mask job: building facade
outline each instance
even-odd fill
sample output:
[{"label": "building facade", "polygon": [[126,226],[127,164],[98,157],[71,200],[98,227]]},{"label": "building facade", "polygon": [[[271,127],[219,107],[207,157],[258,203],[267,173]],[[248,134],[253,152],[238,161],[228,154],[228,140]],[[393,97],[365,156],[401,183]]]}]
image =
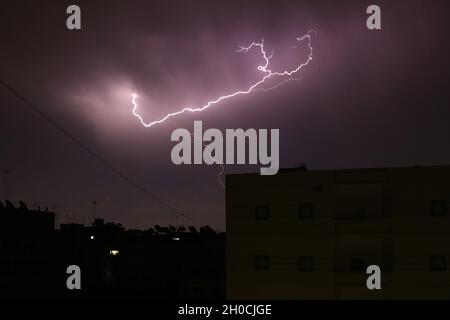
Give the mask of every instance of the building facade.
[{"label": "building facade", "polygon": [[[450,218],[448,214],[448,204],[450,200],[450,166],[418,167],[310,171],[304,168],[280,170],[276,176],[262,176],[258,174],[227,175],[226,191],[227,245],[226,260],[227,298],[236,299],[450,299]],[[381,290],[369,290],[365,284],[369,276],[365,270],[370,264],[381,267]]]}]

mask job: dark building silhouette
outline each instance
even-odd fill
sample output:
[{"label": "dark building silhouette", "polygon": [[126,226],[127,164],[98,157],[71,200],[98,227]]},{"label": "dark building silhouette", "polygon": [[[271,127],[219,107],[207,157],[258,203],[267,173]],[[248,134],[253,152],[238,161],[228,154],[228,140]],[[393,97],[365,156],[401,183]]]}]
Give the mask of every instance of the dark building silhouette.
[{"label": "dark building silhouette", "polygon": [[0,201],[0,239],[6,241],[9,239],[27,239],[45,236],[55,230],[55,214],[52,212],[28,209],[25,203],[21,201],[19,206],[15,207],[11,202],[7,200],[5,206]]},{"label": "dark building silhouette", "polygon": [[56,255],[55,257],[53,248],[56,242],[55,235],[55,214],[52,212],[28,209],[24,202],[20,202],[19,206],[15,207],[10,201],[6,201],[4,206],[0,201],[0,287],[1,289],[0,296],[13,297],[18,295],[26,296],[40,289],[45,297],[47,290],[54,289],[54,279],[52,275],[58,275]]},{"label": "dark building silhouette", "polygon": [[[173,298],[188,299],[218,299],[224,297],[224,280],[225,234],[216,232],[206,225],[198,230],[193,227],[156,226],[148,230],[126,230],[119,224],[106,222],[102,219],[96,219],[92,226],[73,223],[61,224],[59,230],[54,227],[55,213],[29,210],[24,203],[16,209],[8,200],[7,205],[0,204],[0,277],[1,297],[16,298],[28,297],[33,298],[132,298],[169,299]],[[77,265],[81,268],[82,290],[67,290],[66,282],[68,275],[66,271],[69,265]]]},{"label": "dark building silhouette", "polygon": [[[283,170],[274,176],[262,176],[258,174],[227,175],[226,194],[227,241],[226,261],[227,299],[344,299],[348,298],[415,299],[450,299],[450,218],[448,212],[448,204],[450,200],[450,166],[423,167],[308,171],[305,167]],[[370,265],[378,265],[381,269],[382,290],[368,290],[366,268]]]}]

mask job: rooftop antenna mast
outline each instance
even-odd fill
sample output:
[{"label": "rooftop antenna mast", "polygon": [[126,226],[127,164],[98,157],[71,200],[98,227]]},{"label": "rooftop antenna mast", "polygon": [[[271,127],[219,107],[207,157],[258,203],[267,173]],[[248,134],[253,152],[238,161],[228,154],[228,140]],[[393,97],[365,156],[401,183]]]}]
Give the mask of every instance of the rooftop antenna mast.
[{"label": "rooftop antenna mast", "polygon": [[93,220],[95,224],[96,214],[96,209],[97,201],[95,200],[92,201],[93,209]]},{"label": "rooftop antenna mast", "polygon": [[4,197],[5,203],[8,198],[7,191],[7,174],[15,172],[12,170],[5,170],[7,169],[1,171],[1,172],[3,175],[4,191]]}]

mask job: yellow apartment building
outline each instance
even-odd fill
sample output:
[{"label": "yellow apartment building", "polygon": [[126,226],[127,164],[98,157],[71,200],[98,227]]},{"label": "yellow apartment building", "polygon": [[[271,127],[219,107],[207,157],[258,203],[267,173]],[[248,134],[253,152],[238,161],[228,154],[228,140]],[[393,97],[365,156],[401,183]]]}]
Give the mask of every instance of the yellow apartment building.
[{"label": "yellow apartment building", "polygon": [[[226,265],[226,295],[231,299],[450,299],[450,219],[447,206],[450,201],[450,166],[427,167],[383,168],[309,171],[304,168],[284,169],[274,176],[264,176],[257,174],[239,174],[226,176],[226,230],[227,234]],[[381,268],[382,290],[369,290],[366,285],[366,267],[374,264]]]}]

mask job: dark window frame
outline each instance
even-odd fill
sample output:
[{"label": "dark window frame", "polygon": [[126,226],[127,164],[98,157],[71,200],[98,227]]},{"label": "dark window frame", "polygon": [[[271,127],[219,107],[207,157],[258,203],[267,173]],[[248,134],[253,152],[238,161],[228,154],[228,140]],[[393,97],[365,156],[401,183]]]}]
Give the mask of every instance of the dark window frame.
[{"label": "dark window frame", "polygon": [[367,214],[367,209],[363,207],[359,207],[357,208],[353,208],[352,213],[352,220],[363,220],[367,219],[368,215]]},{"label": "dark window frame", "polygon": [[[447,271],[448,269],[448,260],[446,255],[434,255],[430,256],[430,270],[433,271]],[[435,259],[443,259],[439,262],[433,261]],[[440,267],[439,263],[443,263],[442,264]],[[434,264],[438,263],[438,265],[437,266]]]},{"label": "dark window frame", "polygon": [[301,272],[313,272],[315,269],[315,261],[313,256],[299,256],[297,260],[297,270]]},{"label": "dark window frame", "polygon": [[366,268],[366,264],[364,259],[361,258],[351,259],[351,271],[354,272],[364,272]]},{"label": "dark window frame", "polygon": [[[301,203],[303,204],[299,204],[297,208],[297,215],[299,219],[304,220],[309,220],[314,218],[315,214],[315,208],[314,204],[310,203]],[[309,212],[303,210],[305,209],[309,209]]]},{"label": "dark window frame", "polygon": [[[270,208],[269,206],[259,205],[261,206],[256,206],[255,211],[255,219],[258,220],[266,220],[270,219]],[[263,209],[267,211],[263,214],[262,214],[261,210],[263,210]]]},{"label": "dark window frame", "polygon": [[254,258],[254,269],[257,270],[268,270],[269,268],[270,260],[268,255],[255,255]]},{"label": "dark window frame", "polygon": [[[430,215],[434,217],[444,217],[448,215],[448,208],[447,201],[439,200],[434,200],[430,202]],[[443,213],[439,212],[439,209],[443,209],[442,212]],[[436,206],[443,206],[440,208],[436,208]]]}]

